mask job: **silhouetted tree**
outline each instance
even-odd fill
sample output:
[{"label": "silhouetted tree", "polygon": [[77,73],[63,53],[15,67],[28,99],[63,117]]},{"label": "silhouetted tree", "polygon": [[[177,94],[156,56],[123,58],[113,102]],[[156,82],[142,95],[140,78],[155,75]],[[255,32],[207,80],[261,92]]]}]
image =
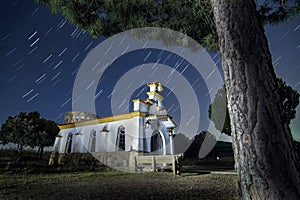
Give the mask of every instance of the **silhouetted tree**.
[{"label": "silhouetted tree", "polygon": [[[210,104],[209,109],[209,118],[214,122],[216,129],[217,129],[222,133],[224,133],[228,135],[231,135],[230,119],[228,110],[227,105],[226,89],[224,84],[223,88],[219,89],[212,104]],[[299,99],[300,95],[295,89],[294,91],[292,87],[288,86],[284,80],[280,78],[276,78],[279,87],[280,101],[284,111],[284,117],[287,123],[290,124],[290,121],[296,117],[296,109],[299,103]],[[224,113],[226,112],[225,121],[224,118]]]},{"label": "silhouetted tree", "polygon": [[[202,132],[192,138],[191,143],[188,149],[187,149],[184,154],[186,156],[184,157],[197,158],[199,157],[199,152],[205,138],[207,138],[206,142],[211,143],[211,142],[216,143],[216,137],[207,131],[202,131]],[[207,141],[210,140],[212,141]]]},{"label": "silhouetted tree", "polygon": [[42,119],[39,120],[36,135],[36,146],[38,146],[38,150],[37,154],[39,159],[43,159],[42,158],[44,147],[51,146],[53,145],[55,138],[57,135],[59,131],[59,129],[57,125],[54,121],[48,120],[42,118]]},{"label": "silhouetted tree", "polygon": [[9,116],[5,123],[1,125],[0,136],[0,140],[3,145],[10,143],[13,143],[17,145],[18,155],[18,160],[22,159],[23,148],[26,146],[32,147],[38,146],[38,157],[42,158],[43,149],[45,146],[49,146],[53,144],[55,137],[59,131],[59,130],[55,122],[53,121],[40,118],[40,114],[37,112],[32,112],[28,113],[22,112],[13,117]]},{"label": "silhouetted tree", "polygon": [[17,161],[18,160],[22,159],[23,147],[26,146],[34,147],[35,144],[33,132],[33,125],[26,113],[22,112],[17,115],[17,116],[13,117],[9,116],[5,123],[1,125],[0,136],[0,140],[3,145],[10,143],[13,143],[17,145],[18,155]]},{"label": "silhouetted tree", "polygon": [[190,145],[191,144],[191,140],[187,137],[186,136],[186,135],[181,133],[177,133],[174,138],[173,141],[174,139],[174,148],[175,154],[181,154],[185,152]]}]

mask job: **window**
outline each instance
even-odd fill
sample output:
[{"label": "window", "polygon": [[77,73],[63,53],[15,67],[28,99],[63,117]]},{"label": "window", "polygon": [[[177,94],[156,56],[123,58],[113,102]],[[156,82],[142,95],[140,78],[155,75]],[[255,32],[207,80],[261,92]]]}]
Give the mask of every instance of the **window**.
[{"label": "window", "polygon": [[89,149],[88,147],[89,152],[95,152],[96,144],[96,130],[93,129],[90,134],[89,143]]},{"label": "window", "polygon": [[117,138],[116,147],[118,151],[125,151],[125,128],[124,126],[120,126],[118,129],[117,134]]}]

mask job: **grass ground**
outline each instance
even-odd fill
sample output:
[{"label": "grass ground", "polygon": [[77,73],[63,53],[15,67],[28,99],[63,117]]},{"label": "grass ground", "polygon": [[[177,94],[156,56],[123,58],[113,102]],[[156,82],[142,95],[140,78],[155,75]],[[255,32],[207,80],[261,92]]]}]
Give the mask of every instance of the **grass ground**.
[{"label": "grass ground", "polygon": [[41,175],[0,175],[0,199],[216,199],[223,200],[236,199],[237,195],[236,190],[236,175],[207,174],[203,175],[188,173],[183,174],[180,176],[174,176],[170,173],[151,173],[133,174],[117,172],[86,172],[84,173],[69,173]]},{"label": "grass ground", "polygon": [[14,156],[13,152],[0,152],[0,199],[97,199],[207,199],[237,199],[237,176],[230,174],[219,174],[183,173],[179,176],[175,176],[170,173],[163,172],[155,173],[141,173],[137,174],[103,170],[92,171],[83,169],[79,166],[75,167],[53,167],[47,165],[48,162],[47,157],[50,155],[45,154],[45,160],[35,160],[32,153],[28,153],[23,161],[17,163],[13,162]]}]

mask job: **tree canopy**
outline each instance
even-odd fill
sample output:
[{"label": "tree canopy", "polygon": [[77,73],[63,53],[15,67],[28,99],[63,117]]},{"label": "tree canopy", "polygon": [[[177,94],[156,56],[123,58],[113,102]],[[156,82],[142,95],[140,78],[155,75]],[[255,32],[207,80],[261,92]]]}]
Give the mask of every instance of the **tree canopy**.
[{"label": "tree canopy", "polygon": [[299,103],[300,94],[290,86],[287,85],[286,81],[280,78],[277,78],[278,85],[279,89],[280,100],[282,104],[282,106],[284,110],[284,118],[289,125],[290,123],[290,121],[296,117],[296,109]]},{"label": "tree canopy", "polygon": [[[225,85],[220,89],[219,89],[216,95],[212,104],[210,104],[208,112],[209,112],[209,117],[214,123],[215,126],[217,130],[218,130],[222,133],[224,133],[228,135],[231,135],[231,130],[229,112],[227,107],[227,103],[226,90]],[[225,114],[225,120],[224,117],[224,112]]]},{"label": "tree canopy", "polygon": [[17,144],[17,150],[18,148],[20,155],[22,151],[24,146],[27,146],[34,147],[35,142],[34,141],[34,135],[32,134],[33,130],[32,122],[31,120],[26,113],[22,112],[20,114],[14,117],[9,116],[5,123],[1,125],[0,136],[1,144],[4,144],[13,143]]},{"label": "tree canopy", "polygon": [[[210,140],[205,142],[211,143],[210,142],[214,143],[218,142],[215,140],[217,140],[215,136],[209,132],[207,131],[202,131],[202,132],[192,138],[192,139],[189,146],[184,153],[184,156],[187,157],[191,157],[198,158],[199,156],[199,152],[202,145],[206,137],[206,140]],[[208,156],[207,154],[206,156]]]},{"label": "tree canopy", "polygon": [[[109,36],[131,29],[145,27],[158,27],[169,28],[185,34],[197,41],[202,45],[211,50],[218,50],[216,29],[214,24],[212,8],[209,0],[198,0],[194,1],[188,0],[130,0],[128,1],[114,0],[34,0],[48,7],[54,13],[60,13],[71,23],[85,30],[94,38],[101,36]],[[277,23],[293,16],[299,12],[300,1],[296,0],[275,0],[271,1],[267,0],[257,0],[257,9],[261,17],[261,23]]]},{"label": "tree canopy", "polygon": [[32,112],[28,113],[22,112],[17,115],[13,117],[9,116],[5,123],[2,124],[0,131],[0,144],[4,145],[9,143],[13,143],[17,145],[17,149],[19,153],[19,159],[20,159],[23,151],[23,147],[28,146],[32,148],[36,146],[39,147],[38,157],[41,158],[43,151],[44,146],[49,146],[53,144],[55,137],[58,134],[59,130],[55,122],[47,119],[41,118],[39,112]]},{"label": "tree canopy", "polygon": [[[229,112],[227,106],[227,105],[226,89],[224,85],[223,88],[219,89],[212,104],[210,104],[208,112],[209,112],[209,118],[214,122],[216,129],[217,129],[222,133],[224,133],[228,135],[231,135],[231,130]],[[279,88],[280,101],[282,105],[284,112],[284,118],[289,125],[290,121],[296,117],[296,109],[299,103],[300,94],[295,90],[292,87],[288,86],[284,80],[280,78],[276,78]],[[224,121],[224,114],[226,111],[226,116]]]}]

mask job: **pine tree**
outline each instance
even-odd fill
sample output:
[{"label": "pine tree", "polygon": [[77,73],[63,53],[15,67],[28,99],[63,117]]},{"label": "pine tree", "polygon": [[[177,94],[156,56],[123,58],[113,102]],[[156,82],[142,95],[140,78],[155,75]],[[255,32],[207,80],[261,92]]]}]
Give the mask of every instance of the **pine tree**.
[{"label": "pine tree", "polygon": [[235,157],[238,162],[237,166],[239,183],[239,194],[242,199],[300,199],[300,169],[292,143],[291,133],[281,105],[279,91],[266,36],[262,24],[271,23],[277,23],[293,16],[299,12],[300,0],[261,0],[210,0],[180,0],[176,1],[170,0],[130,0],[126,1],[106,0],[66,0],[62,1],[38,0],[46,5],[54,12],[60,12],[71,22],[86,30],[94,37],[101,35],[109,36],[115,33],[134,28],[149,26],[165,27],[179,31],[188,35],[210,49],[219,49],[222,56],[222,63],[227,94],[229,113],[231,120],[232,133]]}]

